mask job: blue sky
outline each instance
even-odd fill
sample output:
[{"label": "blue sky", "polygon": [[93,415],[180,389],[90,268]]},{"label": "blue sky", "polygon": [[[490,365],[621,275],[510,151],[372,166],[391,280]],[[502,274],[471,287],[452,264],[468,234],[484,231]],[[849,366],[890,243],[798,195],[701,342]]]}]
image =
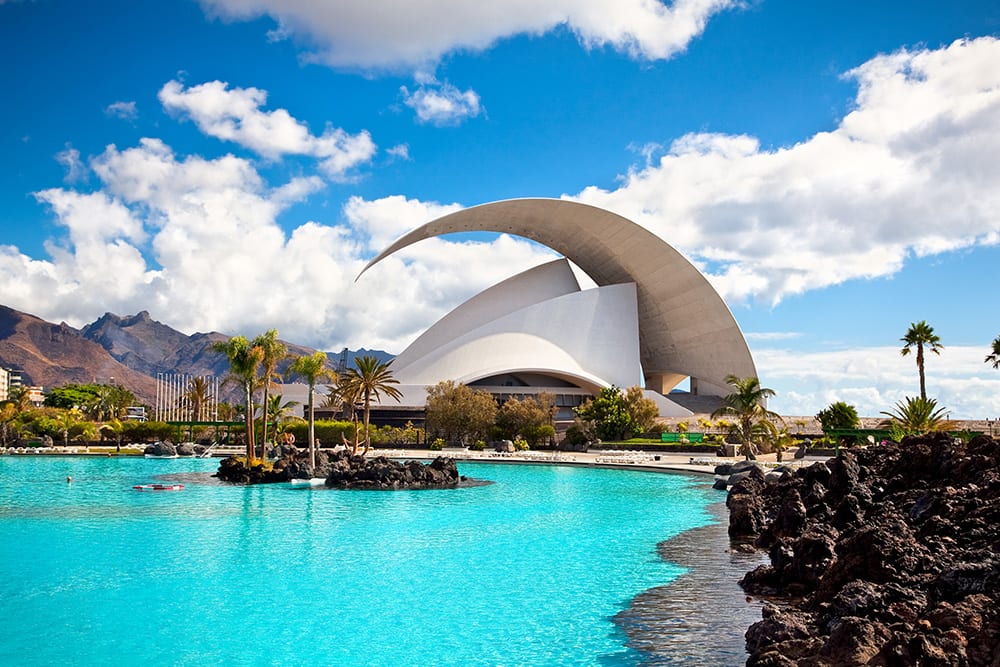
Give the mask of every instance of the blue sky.
[{"label": "blue sky", "polygon": [[747,334],[763,383],[779,392],[771,406],[786,414],[812,414],[834,400],[847,400],[871,416],[918,390],[913,359],[899,357],[899,341],[911,321],[928,320],[946,347],[927,362],[928,388],[956,417],[1000,416],[1000,373],[982,362],[1000,329],[996,284],[1000,272],[1000,10],[994,2],[825,2],[693,0],[663,4],[650,0],[512,0],[499,6],[454,0],[402,1],[217,0],[167,2],[0,0],[0,153],[0,304],[79,326],[109,311],[127,315],[143,309],[179,330],[254,334],[276,326],[284,338],[329,350],[365,346],[396,352],[452,307],[491,284],[550,257],[547,250],[517,238],[478,236],[424,241],[354,283],[362,265],[401,233],[448,211],[509,197],[564,197],[609,208],[656,232],[707,273]]}]

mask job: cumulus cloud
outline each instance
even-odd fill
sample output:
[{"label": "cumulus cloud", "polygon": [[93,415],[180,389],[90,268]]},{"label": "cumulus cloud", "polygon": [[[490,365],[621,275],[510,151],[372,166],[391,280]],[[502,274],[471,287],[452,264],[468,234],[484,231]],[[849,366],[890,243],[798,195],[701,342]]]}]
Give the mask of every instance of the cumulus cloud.
[{"label": "cumulus cloud", "polygon": [[412,92],[405,86],[401,87],[404,103],[415,111],[418,122],[439,126],[458,125],[465,119],[478,116],[481,112],[480,97],[476,92],[470,89],[463,91],[447,82],[442,83],[432,79],[420,82],[418,88]]},{"label": "cumulus cloud", "polygon": [[1000,40],[989,38],[961,40],[939,50],[904,50],[872,59],[846,74],[860,86],[853,109],[835,128],[788,147],[766,151],[753,136],[698,133],[680,137],[658,161],[632,169],[616,190],[588,188],[572,198],[619,212],[662,236],[707,270],[713,283],[728,300],[757,299],[776,304],[783,297],[855,279],[887,276],[899,270],[907,258],[1000,242],[1000,160],[1000,71]]},{"label": "cumulus cloud", "polygon": [[[902,357],[898,347],[884,346],[815,352],[806,352],[784,348],[756,348],[754,357],[762,373],[762,384],[776,390],[777,394],[768,404],[780,414],[810,416],[836,401],[844,401],[855,406],[861,416],[878,417],[906,397],[919,395],[917,368],[912,356]],[[926,362],[927,392],[956,419],[981,418],[985,415],[1000,416],[1000,373],[983,363],[987,346],[948,346],[939,357],[932,355]]]},{"label": "cumulus cloud", "polygon": [[117,101],[104,108],[107,115],[127,120],[133,120],[138,117],[138,112],[135,101]]},{"label": "cumulus cloud", "polygon": [[158,97],[166,110],[189,117],[205,135],[233,142],[249,149],[266,158],[274,160],[288,154],[312,156],[318,159],[324,172],[331,178],[340,179],[351,169],[370,160],[377,148],[366,130],[353,135],[340,128],[327,127],[321,136],[313,135],[306,124],[297,120],[286,110],[262,111],[267,99],[267,92],[256,88],[230,88],[226,82],[213,81],[186,88],[181,82],[174,80],[164,85],[159,92]]},{"label": "cumulus cloud", "polygon": [[263,179],[252,161],[231,155],[210,159],[195,155],[181,156],[159,139],[145,138],[136,146],[120,149],[112,144],[88,163],[101,185],[94,193],[56,187],[35,193],[66,233],[46,244],[47,258],[31,258],[11,246],[0,246],[0,303],[50,319],[80,326],[109,311],[125,314],[147,309],[163,321],[185,332],[214,330],[251,335],[275,326],[286,339],[328,350],[365,346],[397,352],[454,305],[510,275],[550,259],[552,253],[524,240],[505,236],[461,243],[435,238],[398,254],[353,282],[369,259],[399,234],[461,206],[393,197],[374,200],[351,198],[337,219],[325,224],[311,220],[286,231],[276,222],[280,212],[324,187],[321,179],[306,175],[272,187]]},{"label": "cumulus cloud", "polygon": [[311,59],[336,67],[356,67],[371,69],[431,66],[446,54],[460,50],[482,50],[505,38],[521,34],[538,35],[563,27],[573,32],[586,48],[610,47],[636,58],[652,60],[668,58],[681,51],[704,30],[708,20],[717,13],[742,4],[741,0],[675,0],[669,3],[652,0],[516,0],[499,3],[468,2],[464,0],[432,0],[416,3],[400,0],[378,0],[362,3],[341,0],[319,3],[308,0],[200,0],[208,15],[234,20],[250,20],[266,15],[278,21],[279,29],[268,34],[268,39],[288,35],[298,38],[312,49]]}]

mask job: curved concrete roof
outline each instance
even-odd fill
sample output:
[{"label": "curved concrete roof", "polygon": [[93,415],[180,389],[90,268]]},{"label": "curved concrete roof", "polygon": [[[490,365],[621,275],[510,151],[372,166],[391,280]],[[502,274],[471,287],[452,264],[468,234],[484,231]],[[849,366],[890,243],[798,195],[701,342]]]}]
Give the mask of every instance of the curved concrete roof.
[{"label": "curved concrete roof", "polygon": [[530,239],[558,251],[586,272],[600,286],[634,282],[637,289],[640,360],[647,382],[655,386],[663,379],[663,391],[687,375],[698,380],[699,393],[725,393],[727,375],[756,376],[755,366],[742,332],[725,303],[704,276],[676,250],[654,234],[621,216],[593,206],[563,200],[545,199],[518,199],[485,204],[446,215],[409,232],[380,253],[365,268],[362,273],[386,257],[420,240],[450,233],[481,231],[506,233]]}]

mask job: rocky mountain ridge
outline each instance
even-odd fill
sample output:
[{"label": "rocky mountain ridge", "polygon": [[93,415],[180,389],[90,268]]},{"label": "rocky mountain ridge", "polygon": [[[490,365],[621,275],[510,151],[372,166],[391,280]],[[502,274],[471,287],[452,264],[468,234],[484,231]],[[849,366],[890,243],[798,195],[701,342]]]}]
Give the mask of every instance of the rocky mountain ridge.
[{"label": "rocky mountain ridge", "polygon": [[[55,324],[5,306],[0,306],[0,367],[21,370],[25,384],[48,387],[74,383],[102,382],[120,384],[134,393],[142,402],[151,403],[155,400],[157,374],[179,374],[224,376],[228,371],[228,362],[224,356],[211,351],[211,344],[229,339],[228,335],[217,332],[185,334],[153,319],[147,310],[128,316],[106,313],[94,322],[77,329],[65,323]],[[392,358],[387,352],[362,350],[328,354],[328,363],[332,369],[342,360],[349,364],[357,355],[372,354],[385,361]],[[313,348],[286,342],[290,355],[297,356],[316,352]],[[278,367],[283,373],[289,361]]]}]

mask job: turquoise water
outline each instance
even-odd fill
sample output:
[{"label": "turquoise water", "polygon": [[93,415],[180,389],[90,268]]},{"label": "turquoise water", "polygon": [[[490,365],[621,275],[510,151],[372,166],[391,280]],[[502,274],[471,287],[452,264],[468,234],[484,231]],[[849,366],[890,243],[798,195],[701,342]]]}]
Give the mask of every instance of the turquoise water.
[{"label": "turquoise water", "polygon": [[[30,457],[0,457],[0,608],[5,628],[0,665],[143,663],[269,665],[309,662],[330,665],[635,665],[645,660],[611,619],[639,592],[668,583],[683,571],[657,557],[657,542],[710,521],[705,483],[680,475],[548,466],[460,464],[462,474],[495,482],[488,486],[434,491],[361,492],[297,489],[282,485],[247,487],[220,485],[209,477],[219,461]],[[187,486],[181,492],[135,492],[132,484],[178,480]]]}]

